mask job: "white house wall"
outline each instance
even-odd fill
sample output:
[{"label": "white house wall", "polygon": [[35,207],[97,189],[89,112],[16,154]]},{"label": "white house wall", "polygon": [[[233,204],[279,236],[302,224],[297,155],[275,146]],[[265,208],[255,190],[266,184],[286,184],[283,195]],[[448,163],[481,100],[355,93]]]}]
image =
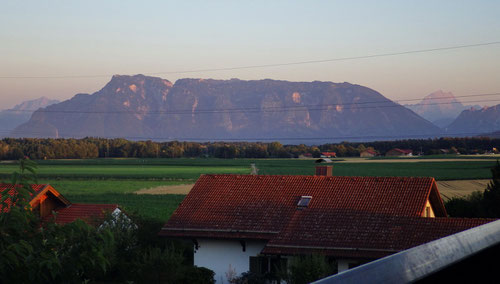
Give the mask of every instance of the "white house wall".
[{"label": "white house wall", "polygon": [[257,256],[263,249],[266,243],[257,241],[245,241],[246,248],[244,252],[240,241],[236,240],[224,240],[202,239],[198,239],[198,250],[195,250],[194,257],[194,265],[207,268],[213,270],[215,273],[215,279],[217,284],[228,284],[226,273],[230,270],[230,266],[237,276],[245,272],[249,271],[249,256]]}]

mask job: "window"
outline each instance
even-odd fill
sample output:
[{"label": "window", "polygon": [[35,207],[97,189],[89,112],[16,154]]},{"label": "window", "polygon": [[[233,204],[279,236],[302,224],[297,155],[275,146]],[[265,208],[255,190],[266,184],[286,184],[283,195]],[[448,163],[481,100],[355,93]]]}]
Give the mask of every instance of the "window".
[{"label": "window", "polygon": [[299,208],[303,208],[308,207],[309,204],[312,198],[312,196],[301,196],[301,197],[297,205]]},{"label": "window", "polygon": [[257,274],[262,275],[268,274],[275,275],[281,270],[286,269],[287,262],[287,258],[274,257],[260,256],[255,257],[250,257],[250,272]]}]

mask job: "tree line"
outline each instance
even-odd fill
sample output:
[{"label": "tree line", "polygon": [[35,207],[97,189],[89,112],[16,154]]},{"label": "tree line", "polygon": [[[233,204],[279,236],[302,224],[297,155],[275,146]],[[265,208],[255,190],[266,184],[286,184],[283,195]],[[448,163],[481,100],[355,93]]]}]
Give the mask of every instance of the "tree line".
[{"label": "tree line", "polygon": [[391,141],[359,142],[347,142],[317,145],[284,145],[279,142],[189,142],[171,141],[167,142],[143,141],[133,141],[119,138],[115,139],[94,138],[72,139],[50,139],[28,138],[19,139],[7,138],[0,140],[0,160],[15,160],[25,157],[32,159],[78,159],[116,157],[124,158],[128,157],[137,158],[164,158],[199,157],[232,159],[237,158],[297,158],[303,155],[315,157],[320,157],[322,152],[335,152],[338,157],[352,157],[359,156],[361,152],[370,149],[375,151],[381,155],[394,148],[411,149],[415,155],[419,154],[426,155],[447,153],[480,154],[487,152],[496,152],[496,148],[500,145],[500,139],[479,137],[475,138],[450,138],[428,139],[414,139]]}]

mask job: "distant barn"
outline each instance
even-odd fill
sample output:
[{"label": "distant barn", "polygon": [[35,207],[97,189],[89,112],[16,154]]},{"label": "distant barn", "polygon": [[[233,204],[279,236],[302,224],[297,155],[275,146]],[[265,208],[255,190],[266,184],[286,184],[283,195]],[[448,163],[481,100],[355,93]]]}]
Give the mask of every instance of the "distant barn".
[{"label": "distant barn", "polygon": [[413,151],[410,149],[403,149],[395,148],[386,152],[385,156],[399,157],[412,156],[413,156]]},{"label": "distant barn", "polygon": [[369,158],[369,157],[373,157],[377,156],[377,152],[375,150],[367,149],[367,150],[360,152],[360,157]]},{"label": "distant barn", "polygon": [[336,158],[336,153],[334,152],[322,152],[320,157],[323,158]]}]

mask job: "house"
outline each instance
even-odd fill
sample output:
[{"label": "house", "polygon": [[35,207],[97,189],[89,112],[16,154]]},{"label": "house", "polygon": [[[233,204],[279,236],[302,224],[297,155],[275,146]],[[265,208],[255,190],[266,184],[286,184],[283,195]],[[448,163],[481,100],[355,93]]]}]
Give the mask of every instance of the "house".
[{"label": "house", "polygon": [[[114,216],[118,215],[123,211],[115,204],[76,204],[72,203],[51,186],[47,184],[35,184],[30,186],[34,192],[30,194],[29,204],[34,212],[44,221],[54,220],[55,223],[60,224],[70,223],[78,219],[80,219],[92,225],[101,225],[109,212]],[[7,195],[15,196],[18,190],[11,184],[4,184],[0,183],[0,199],[3,192],[7,191]],[[3,209],[0,203],[0,212],[8,212],[12,203],[11,198],[7,198],[4,204],[8,204]]]},{"label": "house", "polygon": [[500,283],[500,276],[497,271],[498,262],[491,260],[500,254],[500,220],[492,220],[492,222],[435,240],[363,265],[342,273],[329,276],[313,283],[318,284],[346,284],[371,283]]},{"label": "house", "polygon": [[361,152],[360,153],[360,157],[368,158],[370,157],[374,157],[378,155],[378,154],[375,150],[369,149],[366,150]]},{"label": "house", "polygon": [[404,149],[394,148],[386,152],[385,156],[393,156],[398,157],[409,156],[413,156],[413,151],[410,149]]},{"label": "house", "polygon": [[334,152],[322,152],[320,157],[323,158],[336,158],[336,153]]},{"label": "house", "polygon": [[202,175],[181,204],[158,234],[162,236],[192,240],[195,249],[194,264],[214,270],[217,283],[226,283],[226,274],[230,269],[239,274],[247,271],[272,272],[275,265],[284,265],[289,257],[295,255],[317,253],[325,254],[337,260],[339,272],[364,262],[375,259],[488,222],[489,220],[448,218],[434,178],[402,177],[330,177],[331,170],[316,170],[323,176],[245,175]]}]

